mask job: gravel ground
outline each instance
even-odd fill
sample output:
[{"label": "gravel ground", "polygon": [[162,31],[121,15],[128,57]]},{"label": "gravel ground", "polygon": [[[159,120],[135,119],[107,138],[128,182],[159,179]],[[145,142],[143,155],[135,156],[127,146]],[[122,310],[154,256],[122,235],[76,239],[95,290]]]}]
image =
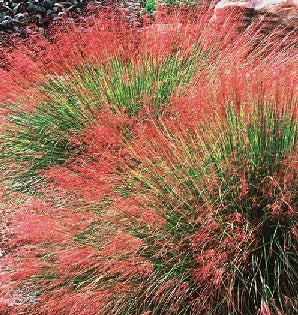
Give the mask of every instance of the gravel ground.
[{"label": "gravel ground", "polygon": [[42,31],[52,21],[58,20],[66,16],[70,18],[82,13],[87,4],[87,0],[73,0],[65,1],[43,0],[31,0],[27,1],[13,0],[6,1],[0,0],[0,33],[5,34],[6,33],[11,34],[15,33],[22,34],[30,32],[30,26],[34,25]]},{"label": "gravel ground", "polygon": [[103,0],[97,1],[93,0],[89,1],[85,0],[70,0],[66,1],[44,0],[27,0],[23,1],[19,0],[7,0],[9,1],[0,0],[0,45],[8,42],[11,35],[12,36],[25,37],[33,33],[39,32],[44,33],[51,23],[56,22],[65,18],[76,21],[86,10],[92,11],[102,8],[110,8],[116,5],[125,9],[128,21],[139,17],[147,11],[144,7],[145,1],[141,0]]}]

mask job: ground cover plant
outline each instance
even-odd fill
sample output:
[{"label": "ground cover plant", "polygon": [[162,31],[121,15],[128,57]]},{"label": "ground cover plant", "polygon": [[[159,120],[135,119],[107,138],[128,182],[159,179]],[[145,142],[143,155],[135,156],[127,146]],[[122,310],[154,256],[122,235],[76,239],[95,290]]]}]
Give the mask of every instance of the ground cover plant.
[{"label": "ground cover plant", "polygon": [[26,46],[18,44],[7,53],[1,69],[1,154],[3,176],[1,192],[5,217],[2,231],[0,309],[3,314],[117,314],[122,315],[207,314],[294,314],[297,310],[297,174],[297,67],[294,34],[280,37],[277,32],[265,35],[255,26],[243,33],[238,32],[237,17],[225,16],[225,23],[218,24],[211,19],[212,11],[199,9],[188,13],[180,9],[174,12],[160,11],[153,21],[144,21],[141,26],[126,25],[125,19],[108,12],[102,12],[91,21],[79,26],[68,24],[58,29],[51,38],[33,37]]}]

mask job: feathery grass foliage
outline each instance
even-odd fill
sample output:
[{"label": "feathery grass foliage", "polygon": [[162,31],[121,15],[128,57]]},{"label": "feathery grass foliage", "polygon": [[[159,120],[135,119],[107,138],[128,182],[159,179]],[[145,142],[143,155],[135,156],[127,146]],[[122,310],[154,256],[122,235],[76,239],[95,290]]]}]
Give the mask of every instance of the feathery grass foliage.
[{"label": "feathery grass foliage", "polygon": [[[169,27],[167,14],[164,18],[149,27],[149,31],[156,30],[157,41],[151,40],[146,28],[138,30],[139,50],[127,51],[115,48],[118,36],[125,42],[129,32],[107,38],[105,44],[112,47],[110,54],[101,59],[100,43],[88,47],[94,58],[89,58],[87,53],[67,52],[78,59],[56,72],[50,71],[36,84],[31,82],[36,102],[29,112],[19,105],[15,112],[8,114],[1,136],[1,156],[15,185],[28,192],[38,181],[37,196],[26,197],[9,220],[9,236],[1,270],[5,284],[0,283],[0,312],[16,314],[142,315],[251,314],[291,314],[297,312],[297,192],[297,83],[295,54],[291,45],[263,54],[267,47],[280,47],[274,34],[265,39],[250,38],[249,32],[232,36],[203,16],[193,27],[205,31],[198,35],[182,18]],[[27,303],[18,303],[17,292],[25,292],[29,285],[34,297]],[[79,38],[95,31],[88,28]],[[101,32],[86,38],[97,39]],[[63,34],[64,39],[73,34]]]},{"label": "feathery grass foliage", "polygon": [[[237,111],[234,106],[227,106],[223,117],[215,113],[216,123],[210,128],[200,124],[190,133],[175,126],[180,124],[176,120],[174,126],[162,123],[151,126],[155,132],[155,137],[149,141],[143,139],[144,147],[141,151],[139,141],[131,148],[134,163],[128,167],[128,178],[132,177],[139,180],[145,188],[143,194],[147,196],[146,202],[166,220],[163,233],[158,230],[156,239],[160,239],[160,235],[176,246],[165,253],[160,261],[145,255],[156,267],[155,271],[170,272],[173,279],[182,272],[183,278],[189,285],[189,292],[195,296],[203,293],[206,282],[200,287],[188,272],[196,267],[196,254],[189,240],[198,231],[206,229],[207,218],[213,216],[214,228],[204,235],[205,239],[200,251],[204,248],[217,252],[223,247],[228,258],[222,265],[226,272],[230,269],[230,284],[225,294],[219,293],[204,298],[214,305],[211,312],[217,314],[226,314],[231,311],[236,314],[252,314],[257,307],[264,303],[274,309],[281,309],[285,312],[293,312],[292,307],[286,306],[283,299],[285,295],[295,302],[297,274],[295,270],[297,262],[296,242],[292,240],[294,229],[297,223],[295,213],[296,202],[295,189],[296,176],[290,173],[294,171],[293,165],[287,169],[283,169],[288,156],[295,158],[295,149],[297,138],[297,122],[293,121],[294,103],[282,104],[285,109],[281,112],[272,103],[250,104],[250,119],[247,118],[247,108]],[[140,229],[133,228],[132,233],[146,242],[148,253],[159,251],[151,244],[155,233],[140,234]],[[230,244],[231,248],[239,246],[247,257],[243,269],[243,259],[225,244],[230,237],[236,239],[237,233],[239,244]],[[201,216],[207,215],[198,208],[199,205],[208,205],[210,211],[204,221]],[[188,314],[189,308],[182,303],[183,309],[175,308],[173,313]],[[153,313],[166,314],[165,310],[154,304]],[[223,245],[213,241],[214,234]],[[235,216],[241,219],[237,222],[230,221]],[[239,233],[239,222],[244,234]],[[140,297],[141,302],[145,298],[145,294]],[[227,225],[233,225],[230,232]],[[221,279],[223,285],[227,280]],[[253,239],[249,233],[255,234]],[[210,290],[218,290],[211,286]]]},{"label": "feathery grass foliage", "polygon": [[200,48],[194,47],[188,59],[183,60],[179,51],[163,59],[161,63],[154,59],[137,61],[129,60],[125,62],[115,58],[99,66],[87,64],[73,70],[65,75],[51,78],[39,88],[44,95],[46,100],[38,103],[31,112],[18,112],[8,117],[10,130],[0,136],[3,141],[1,158],[18,162],[29,162],[29,170],[18,176],[11,186],[15,189],[29,192],[33,184],[40,181],[40,171],[52,166],[62,164],[69,158],[76,155],[82,148],[78,148],[68,142],[70,138],[88,125],[102,105],[106,103],[111,104],[111,111],[116,113],[123,107],[129,116],[134,116],[140,111],[144,98],[148,97],[154,104],[157,114],[160,107],[167,105],[168,96],[180,87],[180,94],[186,87],[192,77],[204,63],[208,59],[206,54],[201,54]]}]

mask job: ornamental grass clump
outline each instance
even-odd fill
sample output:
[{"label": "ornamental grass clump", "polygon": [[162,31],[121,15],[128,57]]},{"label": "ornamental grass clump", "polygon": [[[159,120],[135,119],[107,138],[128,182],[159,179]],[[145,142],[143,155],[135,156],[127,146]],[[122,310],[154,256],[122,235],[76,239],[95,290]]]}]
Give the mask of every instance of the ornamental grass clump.
[{"label": "ornamental grass clump", "polygon": [[[113,314],[117,315],[236,314],[291,314],[297,312],[297,217],[296,213],[297,167],[297,65],[295,59],[295,47],[278,41],[273,33],[262,39],[259,34],[226,32],[227,24],[221,27],[210,22],[210,13],[185,15],[181,12],[157,17],[156,21],[132,34],[118,19],[114,30],[109,17],[104,40],[107,47],[111,44],[112,50],[101,51],[102,42],[94,42],[89,56],[84,49],[99,27],[106,27],[96,23],[82,28],[78,44],[83,49],[71,53],[78,59],[59,61],[53,52],[59,38],[68,38],[64,31],[42,51],[43,58],[37,68],[46,60],[50,66],[47,73],[40,72],[38,80],[23,79],[16,95],[9,93],[2,98],[7,112],[1,137],[6,179],[6,197],[14,190],[21,190],[25,200],[16,202],[14,213],[9,213],[9,224],[5,230],[4,254],[2,258],[1,276],[4,280],[0,287],[1,312],[9,314]],[[31,81],[31,88],[26,95],[25,88]],[[34,98],[34,105],[27,101]],[[9,70],[2,75],[11,75]]]},{"label": "ornamental grass clump", "polygon": [[115,16],[111,13],[104,13],[84,27],[65,26],[66,30],[58,32],[49,39],[33,38],[26,48],[22,45],[6,57],[7,60],[1,73],[4,83],[1,92],[2,105],[5,118],[5,131],[1,137],[1,158],[9,162],[29,162],[30,166],[21,174],[19,169],[9,175],[13,180],[14,189],[30,192],[33,185],[41,180],[39,171],[64,162],[67,158],[78,153],[78,148],[69,145],[71,137],[76,134],[89,123],[103,104],[109,103],[113,112],[123,109],[131,116],[136,115],[142,106],[142,99],[146,96],[152,100],[157,110],[166,105],[168,96],[178,89],[182,90],[190,81],[195,72],[206,63],[213,48],[215,57],[218,49],[219,39],[206,48],[206,25],[199,23],[194,27],[194,21],[207,19],[208,13],[190,17],[189,21],[184,17],[174,14],[165,18],[157,17],[155,23],[147,26],[145,20],[143,30],[137,27],[130,29],[125,26],[124,18]]}]

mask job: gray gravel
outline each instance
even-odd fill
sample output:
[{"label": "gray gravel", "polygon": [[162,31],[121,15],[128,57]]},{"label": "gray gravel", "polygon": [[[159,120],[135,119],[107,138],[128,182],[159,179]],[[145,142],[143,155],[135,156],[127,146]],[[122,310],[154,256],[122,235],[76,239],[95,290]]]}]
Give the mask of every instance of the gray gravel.
[{"label": "gray gravel", "polygon": [[144,7],[146,0],[91,0],[70,0],[66,1],[46,0],[27,0],[23,1],[19,0],[0,0],[0,43],[1,41],[1,36],[7,38],[7,35],[25,36],[34,32],[44,32],[47,27],[53,22],[61,20],[66,17],[67,19],[74,20],[81,16],[86,9],[113,8],[115,4],[118,9],[122,7],[127,13],[128,20],[133,21],[137,20],[142,14],[146,13],[146,9]]},{"label": "gray gravel", "polygon": [[70,0],[66,1],[44,0],[29,0],[25,1],[15,0],[0,0],[0,34],[27,33],[32,25],[34,25],[42,31],[46,27],[48,26],[50,22],[61,19],[65,16],[71,18],[82,13],[87,4],[88,1],[84,0]]}]

